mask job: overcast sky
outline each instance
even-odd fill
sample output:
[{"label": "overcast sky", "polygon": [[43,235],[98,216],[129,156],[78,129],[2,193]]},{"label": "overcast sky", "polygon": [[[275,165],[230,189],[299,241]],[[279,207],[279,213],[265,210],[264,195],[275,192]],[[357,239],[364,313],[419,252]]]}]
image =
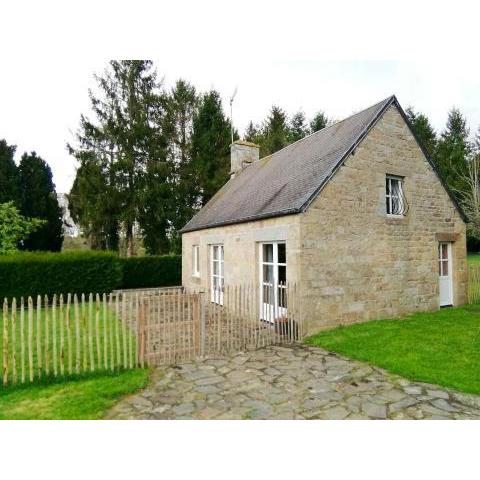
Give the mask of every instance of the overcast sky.
[{"label": "overcast sky", "polygon": [[[464,48],[458,50],[452,39],[463,40],[463,46],[478,44],[476,15],[458,0],[456,9],[440,8],[451,3],[435,2],[435,22],[426,22],[421,18],[431,13],[430,6],[410,0],[396,6],[395,18],[382,1],[354,2],[349,4],[347,16],[341,2],[330,2],[318,10],[318,2],[299,0],[294,4],[278,0],[273,10],[267,3],[244,0],[241,9],[227,2],[215,1],[166,3],[137,0],[134,9],[124,0],[97,2],[87,0],[77,3],[44,1],[28,3],[19,0],[8,5],[0,36],[4,58],[0,72],[0,137],[17,146],[17,162],[23,152],[34,150],[51,165],[58,192],[68,192],[74,178],[75,164],[64,146],[73,139],[81,113],[88,113],[88,88],[94,86],[93,74],[102,72],[109,58],[152,58],[167,87],[181,76],[203,91],[213,87],[220,91],[228,114],[228,98],[238,85],[234,108],[234,123],[241,133],[249,121],[262,121],[272,104],[277,104],[290,113],[302,109],[309,118],[320,108],[330,117],[341,119],[394,93],[404,107],[411,106],[428,115],[437,131],[442,131],[450,107],[457,106],[466,116],[473,133],[480,124],[480,65]],[[384,14],[384,21],[367,13],[370,3],[375,14]],[[399,60],[374,60],[395,57]]]}]

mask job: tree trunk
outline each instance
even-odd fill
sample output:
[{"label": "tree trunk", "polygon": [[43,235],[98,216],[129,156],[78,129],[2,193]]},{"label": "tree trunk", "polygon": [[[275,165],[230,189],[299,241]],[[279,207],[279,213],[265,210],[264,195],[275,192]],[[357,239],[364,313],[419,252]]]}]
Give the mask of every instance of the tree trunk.
[{"label": "tree trunk", "polygon": [[126,253],[127,257],[135,256],[134,236],[133,233],[133,224],[129,223],[128,223],[126,227]]}]

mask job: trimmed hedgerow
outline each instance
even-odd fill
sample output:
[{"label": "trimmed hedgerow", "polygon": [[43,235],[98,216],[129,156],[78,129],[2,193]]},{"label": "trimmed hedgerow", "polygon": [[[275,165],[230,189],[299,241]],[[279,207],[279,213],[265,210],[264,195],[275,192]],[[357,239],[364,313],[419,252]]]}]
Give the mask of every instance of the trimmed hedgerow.
[{"label": "trimmed hedgerow", "polygon": [[136,288],[143,288],[173,286],[181,285],[181,256],[168,255],[164,256],[154,256],[138,257],[122,258],[123,282],[121,287],[125,289]]},{"label": "trimmed hedgerow", "polygon": [[122,272],[120,260],[116,254],[108,252],[87,251],[75,252],[50,253],[46,252],[29,252],[0,256],[0,298],[9,298],[13,297],[75,293],[107,293],[121,286],[122,280]]}]

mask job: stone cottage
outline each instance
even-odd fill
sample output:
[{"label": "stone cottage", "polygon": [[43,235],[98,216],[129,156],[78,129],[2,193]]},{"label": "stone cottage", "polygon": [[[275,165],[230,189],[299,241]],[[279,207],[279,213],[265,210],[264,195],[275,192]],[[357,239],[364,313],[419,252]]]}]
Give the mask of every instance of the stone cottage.
[{"label": "stone cottage", "polygon": [[221,302],[223,285],[230,284],[255,283],[259,293],[259,317],[263,316],[265,305],[278,309],[282,303],[280,286],[284,282],[295,282],[301,295],[302,313],[310,333],[336,325],[400,316],[412,312],[433,310],[450,305],[460,305],[466,302],[467,276],[466,253],[466,218],[438,174],[434,165],[420,146],[397,99],[392,96],[364,110],[308,136],[267,157],[259,159],[259,146],[238,140],[231,145],[231,178],[208,203],[182,229],[183,284],[187,289],[202,288],[210,292],[212,302]]}]

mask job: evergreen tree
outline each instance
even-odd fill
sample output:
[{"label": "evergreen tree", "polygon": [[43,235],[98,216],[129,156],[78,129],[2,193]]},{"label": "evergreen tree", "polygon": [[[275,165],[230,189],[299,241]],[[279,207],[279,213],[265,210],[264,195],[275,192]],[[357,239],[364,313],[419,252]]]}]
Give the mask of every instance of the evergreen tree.
[{"label": "evergreen tree", "polygon": [[[192,160],[198,180],[201,206],[205,204],[220,188],[228,179],[230,167],[230,151],[231,135],[230,122],[224,114],[219,93],[213,90],[201,96],[198,110],[193,119],[192,144]],[[234,131],[234,139],[238,139],[238,134]]]},{"label": "evergreen tree", "polygon": [[308,125],[307,127],[305,114],[301,110],[293,115],[290,121],[289,128],[289,135],[288,137],[289,143],[295,142],[305,137],[309,132]]},{"label": "evergreen tree", "polygon": [[74,222],[82,227],[82,232],[87,238],[91,249],[118,250],[119,244],[119,216],[118,207],[115,202],[115,194],[114,187],[109,183],[107,170],[92,152],[84,152],[71,190],[68,196],[69,207],[71,216]]},{"label": "evergreen tree", "polygon": [[197,109],[198,99],[195,88],[184,80],[178,80],[167,99],[167,112],[165,132],[168,138],[168,160],[172,164],[173,180],[173,186],[171,194],[175,197],[174,210],[169,216],[172,228],[171,236],[172,250],[178,252],[181,247],[180,238],[176,232],[186,224],[198,207],[200,193],[197,176],[192,161],[192,143],[193,117]]},{"label": "evergreen tree", "polygon": [[413,131],[424,149],[430,158],[434,159],[435,152],[437,145],[437,136],[435,131],[429,121],[427,117],[423,114],[415,112],[411,106],[406,109],[406,114]]},{"label": "evergreen tree", "polygon": [[327,116],[325,115],[323,111],[318,111],[310,122],[310,133],[313,133],[324,128],[330,124],[331,123]]},{"label": "evergreen tree", "polygon": [[18,169],[14,160],[14,155],[17,147],[12,145],[9,146],[5,140],[0,140],[0,203],[5,203],[11,201],[18,207],[21,205],[19,179]]},{"label": "evergreen tree", "polygon": [[464,179],[468,169],[467,164],[468,157],[471,151],[471,146],[468,140],[469,131],[467,127],[466,120],[458,109],[454,108],[448,114],[447,124],[445,129],[442,133],[436,151],[435,159],[437,163],[440,174],[446,182],[451,188],[454,194],[459,198],[459,192],[466,188]]},{"label": "evergreen tree", "polygon": [[287,114],[279,107],[274,105],[271,109],[270,113],[264,124],[262,131],[262,136],[260,146],[262,156],[268,155],[277,152],[289,144],[289,127],[287,121]]},{"label": "evergreen tree", "polygon": [[261,135],[259,127],[256,125],[251,121],[248,125],[243,138],[246,141],[258,144],[260,140],[260,135]]},{"label": "evergreen tree", "polygon": [[30,154],[25,153],[22,157],[19,166],[21,193],[21,214],[27,217],[38,218],[47,222],[24,240],[23,248],[27,250],[60,251],[63,243],[63,228],[62,211],[59,205],[52,177],[52,173],[48,164],[34,152]]},{"label": "evergreen tree", "polygon": [[[70,150],[80,163],[95,161],[97,165],[96,180],[100,186],[103,181],[107,186],[110,201],[111,229],[118,228],[125,234],[128,256],[135,254],[134,239],[134,230],[138,225],[144,233],[146,242],[150,245],[160,242],[164,244],[167,234],[164,218],[171,206],[164,203],[172,201],[168,195],[157,196],[160,185],[168,182],[169,172],[163,126],[165,110],[164,99],[151,61],[143,60],[110,61],[109,67],[102,77],[96,77],[100,91],[97,96],[90,92],[91,106],[95,117],[92,121],[82,116],[77,137],[78,147]],[[113,243],[106,238],[105,211],[99,210],[97,218],[84,218],[83,224],[96,225],[95,230],[105,236],[100,244]],[[77,208],[78,215],[85,211],[95,216],[93,208]],[[87,204],[73,195],[72,200],[78,205]],[[83,190],[79,188],[75,195],[80,195]],[[116,237],[112,229],[110,239]],[[159,238],[152,240],[152,234]]]}]

